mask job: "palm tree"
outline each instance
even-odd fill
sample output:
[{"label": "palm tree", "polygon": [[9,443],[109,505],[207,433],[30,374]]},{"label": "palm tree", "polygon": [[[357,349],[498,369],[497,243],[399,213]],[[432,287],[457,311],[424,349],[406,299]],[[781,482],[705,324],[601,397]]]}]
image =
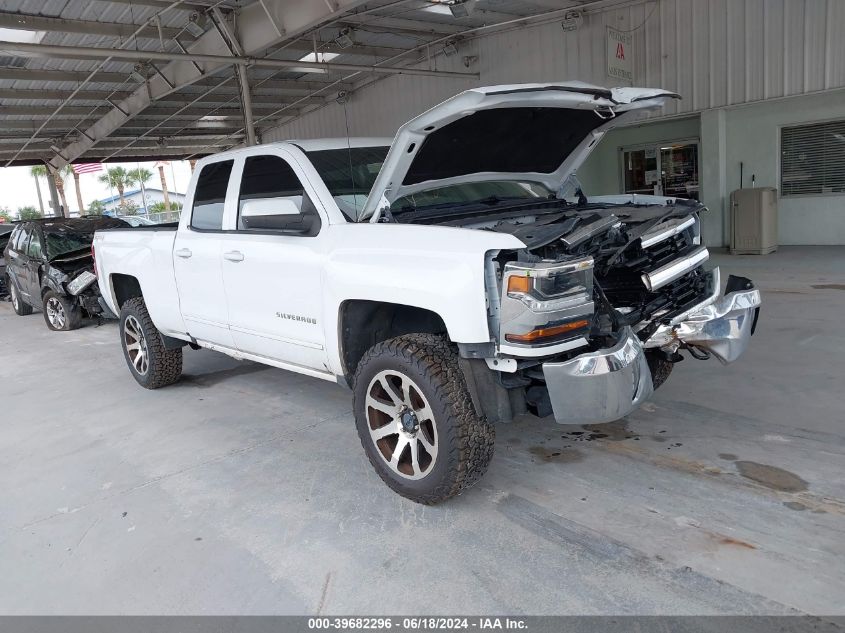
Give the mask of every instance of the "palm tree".
[{"label": "palm tree", "polygon": [[[73,173],[73,169],[69,164],[56,171],[54,180],[57,192],[59,196],[64,211],[64,215],[69,217],[69,209],[64,189],[65,179]],[[48,170],[45,164],[31,167],[31,173],[36,179],[37,184],[37,177],[48,177]],[[39,187],[39,201],[41,199]],[[58,211],[54,209],[54,213]]]},{"label": "palm tree", "polygon": [[65,217],[70,217],[70,212],[66,197],[64,185],[65,185],[65,179],[74,173],[71,165],[66,165],[55,172],[55,180],[56,188],[60,198]]},{"label": "palm tree", "polygon": [[74,179],[77,201],[80,215],[84,215],[84,205],[81,193],[80,182],[80,175],[71,167],[73,166],[69,166]]},{"label": "palm tree", "polygon": [[152,178],[152,172],[145,168],[139,168],[127,170],[122,167],[118,166],[116,167],[108,168],[106,172],[100,175],[98,179],[101,182],[117,189],[119,198],[119,206],[123,207],[126,203],[124,196],[126,188],[140,185],[143,189],[143,185]]},{"label": "palm tree", "polygon": [[136,185],[140,186],[142,194],[142,205],[145,214],[148,214],[146,191],[144,187],[145,183],[151,179],[153,175],[151,171],[145,168],[138,167],[138,168],[128,171],[133,185]]},{"label": "palm tree", "polygon": [[42,165],[38,165],[31,167],[30,172],[35,181],[40,211],[41,209],[42,217],[44,213],[44,207],[39,178],[42,177],[46,177],[47,173],[46,167]]},{"label": "palm tree", "polygon": [[124,194],[126,186],[132,186],[133,182],[129,172],[122,167],[118,166],[116,167],[108,168],[105,173],[101,174],[98,178],[99,182],[106,184],[117,189],[120,202],[120,206],[124,204]]},{"label": "palm tree", "polygon": [[171,208],[170,205],[169,193],[168,191],[167,184],[164,169],[165,162],[158,162],[156,165],[158,170],[161,184],[162,188],[163,196],[164,201],[163,210],[169,212]]}]

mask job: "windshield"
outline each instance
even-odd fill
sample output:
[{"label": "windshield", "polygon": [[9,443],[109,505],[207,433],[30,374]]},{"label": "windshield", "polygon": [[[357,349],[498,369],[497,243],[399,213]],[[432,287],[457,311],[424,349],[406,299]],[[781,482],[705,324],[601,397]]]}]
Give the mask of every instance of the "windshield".
[{"label": "windshield", "polygon": [[54,232],[45,232],[45,237],[47,248],[47,255],[51,259],[62,255],[89,248],[93,241],[94,232],[89,232],[71,231],[66,229]]},{"label": "windshield", "polygon": [[89,249],[93,241],[95,231],[104,229],[117,228],[126,228],[129,224],[117,218],[103,217],[99,218],[83,218],[51,221],[43,224],[43,231],[46,244],[46,251],[48,259],[52,260],[63,255]]},{"label": "windshield", "polygon": [[327,150],[311,151],[306,153],[341,210],[349,220],[356,220],[373,185],[389,150],[389,146],[377,146],[375,147],[358,147]]},{"label": "windshield", "polygon": [[484,182],[467,183],[427,190],[399,198],[391,206],[391,213],[400,213],[444,205],[454,205],[478,203],[494,204],[506,200],[519,200],[546,199],[554,194],[540,183],[533,183],[510,181],[490,181]]}]

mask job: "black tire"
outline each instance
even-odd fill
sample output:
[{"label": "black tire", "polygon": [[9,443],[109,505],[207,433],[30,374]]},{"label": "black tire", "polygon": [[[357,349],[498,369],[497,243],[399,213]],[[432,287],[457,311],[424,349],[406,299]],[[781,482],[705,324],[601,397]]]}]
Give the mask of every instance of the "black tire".
[{"label": "black tire", "polygon": [[647,353],[646,358],[652,376],[653,388],[656,390],[667,380],[673,369],[675,364],[652,353]]},{"label": "black tire", "polygon": [[68,331],[76,329],[81,326],[82,318],[81,308],[70,299],[51,290],[46,292],[42,298],[42,307],[44,318],[48,328],[54,331]]},{"label": "black tire", "polygon": [[[429,334],[408,334],[372,346],[359,362],[353,380],[355,419],[360,441],[371,464],[382,479],[392,490],[413,501],[429,505],[438,503],[457,495],[477,482],[486,471],[493,456],[495,433],[494,426],[476,412],[454,349],[443,337]],[[406,400],[412,405],[396,405],[397,414],[382,413],[368,405],[368,396],[377,397],[389,408],[401,394],[395,389],[396,381],[400,383],[399,390],[409,383]],[[416,430],[407,434],[401,429],[402,419],[416,420]],[[395,455],[399,442],[409,442],[400,449],[395,469],[388,462],[388,454]],[[394,424],[396,431],[381,439],[374,438],[370,431],[378,433]],[[379,377],[392,381],[394,397],[389,395]],[[436,449],[434,457],[427,451],[423,440]],[[417,458],[415,465],[411,461],[414,450],[416,446]],[[379,391],[387,396],[371,396]],[[426,405],[431,415],[426,417]]]},{"label": "black tire", "polygon": [[[122,349],[129,369],[136,381],[145,389],[156,389],[174,384],[181,377],[183,356],[182,349],[167,349],[159,332],[151,320],[143,299],[139,297],[126,301],[121,308],[119,329]],[[131,332],[135,332],[141,336],[133,340]]]},{"label": "black tire", "polygon": [[8,286],[11,299],[15,313],[20,316],[27,316],[33,314],[33,308],[23,300],[15,284],[15,282],[10,279],[8,281]]}]

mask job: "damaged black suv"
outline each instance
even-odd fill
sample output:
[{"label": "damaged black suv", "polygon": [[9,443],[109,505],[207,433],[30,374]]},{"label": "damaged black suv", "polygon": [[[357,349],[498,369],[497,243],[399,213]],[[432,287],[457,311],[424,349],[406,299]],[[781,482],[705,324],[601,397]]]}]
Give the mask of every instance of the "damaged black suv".
[{"label": "damaged black suv", "polygon": [[31,314],[35,308],[42,310],[48,327],[53,330],[71,330],[80,326],[83,316],[102,316],[104,311],[96,281],[91,246],[95,231],[110,228],[129,228],[128,224],[122,220],[106,217],[84,218],[53,218],[23,222],[17,225],[5,249],[6,281],[15,312],[20,316]]}]

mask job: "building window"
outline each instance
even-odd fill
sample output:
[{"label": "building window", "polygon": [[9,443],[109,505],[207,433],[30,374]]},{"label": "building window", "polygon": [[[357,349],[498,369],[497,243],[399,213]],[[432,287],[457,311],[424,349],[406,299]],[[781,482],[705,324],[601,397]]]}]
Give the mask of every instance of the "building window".
[{"label": "building window", "polygon": [[623,165],[623,191],[628,194],[642,194],[699,199],[699,181],[698,142],[693,140],[656,144],[622,149]]},{"label": "building window", "polygon": [[782,128],[781,137],[781,196],[789,196],[845,193],[845,120]]}]

